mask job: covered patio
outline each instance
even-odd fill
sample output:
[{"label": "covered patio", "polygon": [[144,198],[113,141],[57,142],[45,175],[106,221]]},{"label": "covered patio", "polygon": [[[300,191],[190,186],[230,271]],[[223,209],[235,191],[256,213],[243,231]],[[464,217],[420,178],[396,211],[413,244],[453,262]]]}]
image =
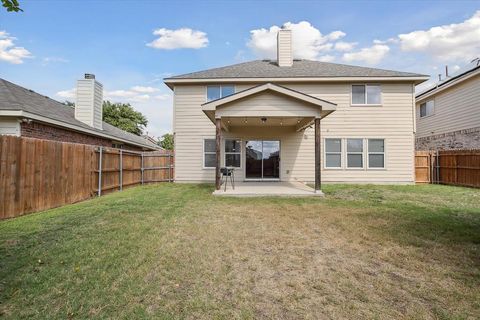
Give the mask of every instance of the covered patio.
[{"label": "covered patio", "polygon": [[[238,92],[232,95],[203,104],[202,109],[208,118],[215,124],[216,130],[215,184],[216,188],[214,195],[252,196],[256,195],[261,196],[271,195],[276,196],[297,196],[324,195],[321,191],[321,146],[320,121],[331,113],[336,110],[336,104],[289,88],[270,83],[261,85]],[[230,185],[226,191],[221,186],[221,170],[225,153],[222,149],[223,137],[230,137],[234,136],[250,143],[244,147],[252,148],[244,151],[247,158],[244,169],[240,172],[245,175],[233,190]],[[311,144],[314,155],[306,153],[311,160],[311,174],[300,179],[290,176],[292,169],[303,170],[292,163],[292,156],[297,154],[303,139],[304,130],[314,127],[314,148]],[[267,159],[264,153],[266,144],[275,144],[275,150],[268,153],[278,158],[280,172],[273,176],[277,181],[265,181],[266,176],[271,180],[272,174],[265,174],[265,167]],[[288,167],[281,165],[282,161],[280,153],[289,159]],[[281,150],[280,145],[282,135],[286,142],[288,149]],[[249,165],[263,170],[255,175],[249,169]],[[314,182],[314,188],[310,188],[303,183],[296,181],[309,181]],[[259,178],[260,181],[251,182],[251,178]]]}]

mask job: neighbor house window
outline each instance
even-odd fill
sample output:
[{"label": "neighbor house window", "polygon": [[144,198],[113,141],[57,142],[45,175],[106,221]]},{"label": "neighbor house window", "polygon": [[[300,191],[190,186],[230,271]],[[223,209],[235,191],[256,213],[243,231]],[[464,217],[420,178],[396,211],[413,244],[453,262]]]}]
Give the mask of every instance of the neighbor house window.
[{"label": "neighbor house window", "polygon": [[368,139],[368,167],[371,168],[384,168],[385,166],[385,150],[384,139]]},{"label": "neighbor house window", "polygon": [[206,168],[215,168],[216,166],[216,139],[204,139],[203,150],[204,155],[203,160],[203,167]]},{"label": "neighbor house window", "polygon": [[341,168],[342,149],[341,144],[341,139],[335,138],[327,138],[329,139],[325,139],[325,167],[328,168]]},{"label": "neighbor house window", "polygon": [[352,85],[352,105],[381,105],[381,87],[378,85]]},{"label": "neighbor house window", "polygon": [[432,115],[434,112],[434,102],[435,101],[431,100],[420,104],[420,118]]},{"label": "neighbor house window", "polygon": [[232,85],[214,85],[210,86],[207,86],[207,102],[225,97],[231,95],[235,93],[234,86]]},{"label": "neighbor house window", "polygon": [[241,142],[240,140],[232,139],[226,139],[225,142],[225,160],[224,162],[226,167],[234,167],[239,168],[241,165]]},{"label": "neighbor house window", "polygon": [[347,139],[347,168],[363,168],[363,139]]}]

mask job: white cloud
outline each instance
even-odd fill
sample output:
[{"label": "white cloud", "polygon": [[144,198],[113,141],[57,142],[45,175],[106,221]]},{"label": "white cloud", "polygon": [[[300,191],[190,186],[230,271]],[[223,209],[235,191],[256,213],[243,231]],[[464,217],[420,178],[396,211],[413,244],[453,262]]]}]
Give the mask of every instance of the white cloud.
[{"label": "white cloud", "polygon": [[205,32],[189,29],[191,28],[184,28],[173,30],[168,29],[164,28],[161,28],[154,31],[153,34],[159,37],[146,45],[158,49],[170,50],[186,48],[197,49],[205,47],[208,45],[209,41]]},{"label": "white cloud", "polygon": [[73,88],[72,89],[60,91],[56,93],[56,97],[57,96],[61,98],[68,99],[74,99],[76,95],[76,90],[77,89]]},{"label": "white cloud", "polygon": [[70,61],[61,57],[46,57],[42,59],[42,65],[45,66],[51,63],[66,63]]},{"label": "white cloud", "polygon": [[335,60],[335,56],[331,55],[325,55],[318,57],[318,59],[316,60],[323,62],[333,62]]},{"label": "white cloud", "polygon": [[170,94],[159,94],[161,95],[157,95],[153,98],[160,100],[167,100],[172,98],[172,95]]},{"label": "white cloud", "polygon": [[345,36],[347,34],[341,31],[334,31],[332,32],[325,37],[329,40],[330,40],[334,41],[339,39]]},{"label": "white cloud", "polygon": [[355,42],[347,42],[339,41],[341,42],[336,42],[334,47],[336,51],[343,51],[341,52],[350,51],[354,49],[354,47],[359,43]]},{"label": "white cloud", "polygon": [[104,91],[104,95],[105,99],[122,98],[130,98],[135,96],[139,94],[138,93],[131,90],[115,90],[111,91]]},{"label": "white cloud", "polygon": [[374,44],[384,44],[393,43],[397,43],[400,41],[396,38],[388,38],[387,40],[383,40],[375,39],[373,41]]},{"label": "white cloud", "polygon": [[9,63],[16,64],[22,64],[24,61],[24,59],[33,58],[32,54],[28,50],[23,47],[19,47],[15,45],[16,38],[11,36],[5,31],[0,31],[0,59]]},{"label": "white cloud", "polygon": [[131,88],[131,90],[136,92],[143,93],[151,93],[158,92],[160,89],[152,87],[146,86],[135,86]]},{"label": "white cloud", "polygon": [[408,52],[423,52],[439,60],[445,61],[450,60],[456,60],[469,61],[479,55],[480,51],[480,11],[477,11],[472,17],[460,23],[433,27],[427,30],[419,30],[404,34],[400,34],[399,36],[401,50]]},{"label": "white cloud", "polygon": [[382,44],[375,44],[370,47],[363,48],[356,52],[347,53],[343,54],[343,60],[348,62],[357,61],[372,65],[378,64],[386,55],[390,50],[389,46]]},{"label": "white cloud", "polygon": [[[324,35],[308,21],[302,21],[298,23],[286,22],[283,27],[292,30],[293,46],[293,52],[294,58],[315,60],[319,58],[323,52],[330,51],[335,46],[331,42],[339,39],[345,36],[345,33],[341,31],[334,31],[328,34]],[[247,45],[260,57],[265,58],[276,59],[277,32],[282,28],[275,25],[267,29],[263,28],[250,31],[251,35]]]}]

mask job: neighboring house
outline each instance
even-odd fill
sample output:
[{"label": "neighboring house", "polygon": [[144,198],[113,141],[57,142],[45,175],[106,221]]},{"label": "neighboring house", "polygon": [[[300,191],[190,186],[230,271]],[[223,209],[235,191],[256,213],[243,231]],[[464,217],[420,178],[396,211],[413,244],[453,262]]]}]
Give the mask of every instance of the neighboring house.
[{"label": "neighboring house", "polygon": [[77,95],[75,108],[66,105],[30,90],[0,78],[0,134],[5,134],[51,140],[102,146],[123,148],[133,150],[152,150],[161,149],[156,144],[142,137],[129,133],[102,121],[103,86],[95,80],[94,75],[86,75],[84,79],[77,81]]},{"label": "neighboring house", "polygon": [[305,60],[293,60],[291,31],[283,29],[278,34],[278,61],[262,60],[249,62],[167,78],[164,82],[174,91],[174,105],[173,128],[175,136],[175,181],[183,182],[217,181],[215,188],[219,188],[219,166],[237,167],[235,180],[315,182],[316,189],[320,189],[320,179],[326,182],[414,184],[414,86],[429,79],[426,75]]},{"label": "neighboring house", "polygon": [[416,139],[416,150],[472,149],[480,149],[480,59],[475,59],[467,68],[439,82],[431,88],[424,91],[416,95],[416,112],[417,116]]}]

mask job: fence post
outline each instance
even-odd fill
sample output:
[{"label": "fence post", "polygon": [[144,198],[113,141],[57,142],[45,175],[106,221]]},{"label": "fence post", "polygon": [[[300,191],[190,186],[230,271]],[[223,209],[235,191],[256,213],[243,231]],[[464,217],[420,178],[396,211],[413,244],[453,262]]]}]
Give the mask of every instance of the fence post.
[{"label": "fence post", "polygon": [[455,169],[454,174],[454,179],[456,185],[458,181],[458,161],[456,152],[454,155],[454,165]]},{"label": "fence post", "polygon": [[143,186],[144,182],[144,152],[142,152],[141,155],[141,183]]},{"label": "fence post", "polygon": [[171,182],[171,154],[169,151],[168,156],[168,182]]},{"label": "fence post", "polygon": [[122,164],[123,157],[123,153],[121,149],[120,148],[119,157],[119,179],[120,191],[122,191],[123,187],[123,162]]},{"label": "fence post", "polygon": [[98,185],[98,193],[97,191],[98,196],[101,196],[102,180],[102,159],[103,153],[102,155],[103,149],[102,145],[101,147],[100,145],[99,152],[99,160]]},{"label": "fence post", "polygon": [[436,154],[436,174],[437,172],[436,179],[436,183],[439,184],[440,184],[440,165],[439,156],[439,152],[437,149]]}]

